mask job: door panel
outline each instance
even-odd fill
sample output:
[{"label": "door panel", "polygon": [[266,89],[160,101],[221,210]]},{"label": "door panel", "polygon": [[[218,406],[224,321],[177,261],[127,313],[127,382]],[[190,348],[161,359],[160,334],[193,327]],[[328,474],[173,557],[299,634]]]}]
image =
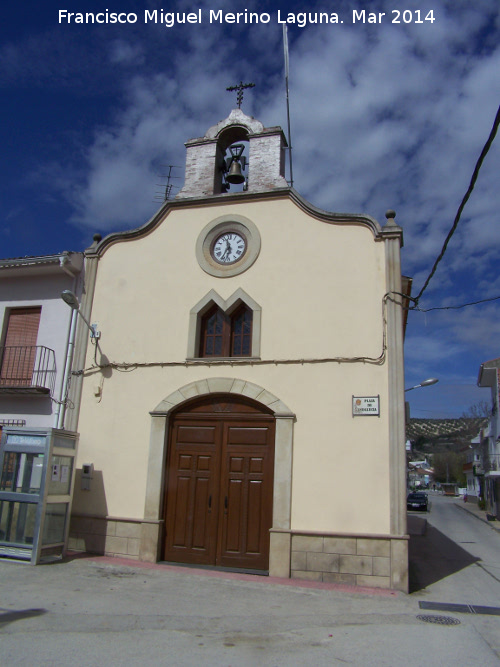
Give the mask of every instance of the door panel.
[{"label": "door panel", "polygon": [[227,493],[224,497],[224,501],[225,543],[225,555],[238,555],[242,550],[241,522],[240,517],[245,504],[243,499],[244,489],[243,480],[233,479],[229,481],[229,486]]},{"label": "door panel", "polygon": [[[197,405],[191,415],[184,413],[173,418],[171,427],[167,478],[165,559],[180,562],[258,569],[268,569],[269,553],[269,530],[272,524],[272,508],[274,449],[274,419],[264,414],[239,413],[230,400],[223,404],[232,407],[223,413],[203,415]],[[222,403],[211,401],[216,410]]]},{"label": "door panel", "polygon": [[259,554],[262,550],[262,526],[261,522],[263,509],[262,505],[263,497],[263,486],[262,482],[254,481],[250,481],[249,488],[249,505],[252,509],[253,517],[253,521],[249,521],[247,527],[247,553],[252,554]]},{"label": "door panel", "polygon": [[262,569],[268,569],[269,539],[269,530],[272,524],[272,508],[274,423],[265,424],[239,425],[225,424],[224,433],[221,479],[222,492],[228,499],[223,516],[219,555],[220,565]]},{"label": "door panel", "polygon": [[216,542],[213,525],[216,525],[217,492],[219,472],[217,441],[217,432],[221,429],[216,423],[207,425],[191,425],[180,422],[175,424],[172,433],[172,442],[168,480],[165,559],[190,563],[209,564],[214,559],[216,551]]}]

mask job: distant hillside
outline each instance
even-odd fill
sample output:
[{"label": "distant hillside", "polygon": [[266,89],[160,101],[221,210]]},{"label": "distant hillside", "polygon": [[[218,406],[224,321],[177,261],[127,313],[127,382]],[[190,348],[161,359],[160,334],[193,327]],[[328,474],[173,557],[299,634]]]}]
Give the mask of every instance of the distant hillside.
[{"label": "distant hillside", "polygon": [[464,418],[455,419],[423,419],[413,418],[408,421],[406,428],[406,439],[412,442],[413,450],[429,453],[433,453],[445,451],[459,451],[470,444],[471,440],[477,436],[480,429],[486,426],[488,419],[484,417]]}]

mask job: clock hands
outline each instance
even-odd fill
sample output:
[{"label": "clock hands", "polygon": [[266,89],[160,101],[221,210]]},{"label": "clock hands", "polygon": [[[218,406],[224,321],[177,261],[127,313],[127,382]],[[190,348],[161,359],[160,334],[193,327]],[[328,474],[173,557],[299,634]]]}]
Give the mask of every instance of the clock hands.
[{"label": "clock hands", "polygon": [[224,239],[226,243],[226,246],[223,254],[221,259],[224,261],[228,260],[232,249],[228,236],[227,235]]},{"label": "clock hands", "polygon": [[223,233],[217,240],[213,249],[214,256],[218,262],[228,264],[237,261],[244,253],[246,245],[245,241],[238,233],[227,232],[229,233]]}]

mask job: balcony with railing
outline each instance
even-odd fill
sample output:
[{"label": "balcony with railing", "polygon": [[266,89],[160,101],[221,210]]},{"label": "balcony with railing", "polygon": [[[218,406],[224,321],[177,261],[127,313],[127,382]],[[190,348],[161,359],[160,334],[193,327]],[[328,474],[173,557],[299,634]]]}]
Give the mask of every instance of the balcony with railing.
[{"label": "balcony with railing", "polygon": [[485,457],[484,463],[485,473],[500,473],[500,453],[494,452],[489,452]]},{"label": "balcony with railing", "polygon": [[21,394],[52,395],[54,391],[56,374],[55,351],[44,346],[7,346],[0,348],[0,395],[11,394]]}]

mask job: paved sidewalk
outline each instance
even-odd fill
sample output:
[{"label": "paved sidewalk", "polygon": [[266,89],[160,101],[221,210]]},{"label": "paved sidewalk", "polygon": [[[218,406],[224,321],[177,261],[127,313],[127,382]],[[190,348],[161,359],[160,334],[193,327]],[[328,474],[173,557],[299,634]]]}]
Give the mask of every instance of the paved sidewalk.
[{"label": "paved sidewalk", "polygon": [[487,514],[485,510],[481,510],[475,502],[464,502],[463,497],[454,501],[457,506],[466,511],[480,520],[486,523],[494,530],[500,533],[500,521],[496,520],[495,521],[491,521],[487,519]]}]

